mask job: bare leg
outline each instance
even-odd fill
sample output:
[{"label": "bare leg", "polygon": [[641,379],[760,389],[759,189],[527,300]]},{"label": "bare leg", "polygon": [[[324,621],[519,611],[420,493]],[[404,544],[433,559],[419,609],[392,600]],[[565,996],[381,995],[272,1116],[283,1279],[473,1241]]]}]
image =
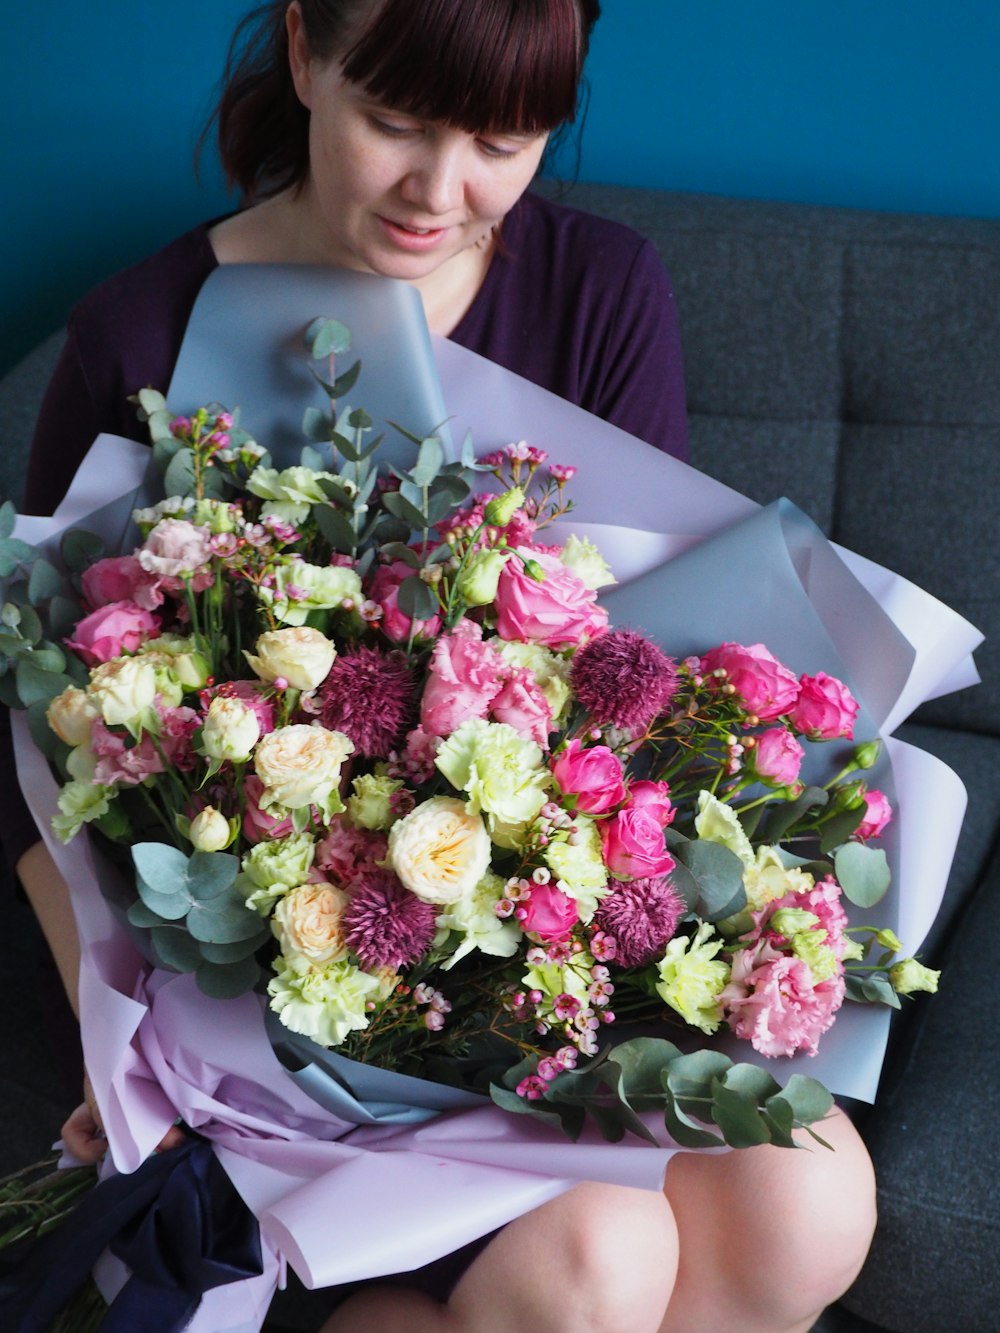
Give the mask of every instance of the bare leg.
[{"label": "bare leg", "polygon": [[811,1150],[794,1151],[767,1146],[715,1156],[682,1152],[669,1165],[665,1190],[674,1212],[680,1236],[680,1257],[677,1280],[660,1333],[716,1333],[727,1328],[746,1333],[806,1333],[822,1311],[848,1288],[865,1260],[875,1225],[874,1175],[866,1149],[847,1117],[839,1110],[817,1129],[836,1151],[814,1145]]},{"label": "bare leg", "polygon": [[323,1326],[323,1333],[424,1333],[610,1333],[656,1333],[670,1294],[677,1267],[677,1235],[670,1209],[658,1193],[608,1185],[584,1184],[506,1226],[463,1275],[446,1306],[411,1290],[374,1287],[349,1299]]}]

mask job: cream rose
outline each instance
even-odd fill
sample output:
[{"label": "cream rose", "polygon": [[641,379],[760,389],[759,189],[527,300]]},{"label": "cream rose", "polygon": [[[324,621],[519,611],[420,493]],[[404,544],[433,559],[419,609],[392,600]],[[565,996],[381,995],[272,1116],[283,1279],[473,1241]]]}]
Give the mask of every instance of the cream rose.
[{"label": "cream rose", "polygon": [[101,716],[100,710],[83,689],[71,685],[52,700],[46,713],[47,722],[54,733],[66,744],[74,747],[89,744],[92,722]]},{"label": "cream rose", "polygon": [[341,925],[343,911],[350,897],[342,890],[327,884],[306,884],[292,890],[277,903],[272,920],[272,928],[284,957],[300,955],[317,964],[338,961],[347,956],[347,949]]},{"label": "cream rose", "polygon": [[255,645],[255,655],[248,652],[243,653],[251,668],[261,680],[269,683],[283,677],[294,689],[313,691],[327,677],[336,655],[334,644],[321,632],[311,627],[301,626],[266,632],[259,637]]},{"label": "cream rose", "polygon": [[390,862],[401,882],[420,899],[435,904],[452,904],[471,894],[489,867],[491,850],[490,839],[481,817],[470,812],[465,803],[456,797],[433,797],[417,807],[390,829],[388,849]]},{"label": "cream rose", "polygon": [[229,821],[222,813],[209,804],[203,808],[191,822],[189,832],[190,841],[197,851],[212,853],[222,851],[232,839],[232,832]]},{"label": "cream rose", "polygon": [[291,810],[316,805],[330,812],[341,808],[337,796],[342,764],[354,749],[352,741],[341,732],[327,730],[319,725],[294,724],[271,732],[260,741],[255,753],[255,769],[264,786],[261,804],[265,809],[276,803]]},{"label": "cream rose", "polygon": [[211,702],[201,735],[201,746],[204,753],[214,759],[236,762],[243,762],[248,759],[260,735],[260,725],[254,710],[236,698],[218,695]]},{"label": "cream rose", "polygon": [[99,709],[104,720],[109,726],[136,724],[152,709],[156,692],[156,674],[154,668],[141,658],[116,658],[95,668],[92,672],[88,693]]}]

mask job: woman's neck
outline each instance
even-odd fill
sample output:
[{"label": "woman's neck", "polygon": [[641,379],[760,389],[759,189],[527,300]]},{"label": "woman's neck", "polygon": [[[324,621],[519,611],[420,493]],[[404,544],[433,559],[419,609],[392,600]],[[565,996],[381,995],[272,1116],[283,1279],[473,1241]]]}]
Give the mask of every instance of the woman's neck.
[{"label": "woman's neck", "polygon": [[[287,191],[232,215],[210,229],[209,240],[219,264],[250,263],[329,264],[333,262],[305,193],[297,194]],[[479,245],[463,250],[431,273],[410,283],[420,292],[428,325],[432,332],[448,336],[459,324],[474,302],[489,269],[496,247],[492,235]]]}]

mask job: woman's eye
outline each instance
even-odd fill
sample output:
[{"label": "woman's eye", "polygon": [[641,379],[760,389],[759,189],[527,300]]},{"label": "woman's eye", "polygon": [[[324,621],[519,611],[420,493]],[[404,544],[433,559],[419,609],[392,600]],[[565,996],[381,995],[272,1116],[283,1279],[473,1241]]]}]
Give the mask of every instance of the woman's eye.
[{"label": "woman's eye", "polygon": [[515,157],[522,151],[524,144],[514,144],[498,143],[480,139],[479,144],[480,150],[488,156],[501,159]]},{"label": "woman's eye", "polygon": [[419,126],[409,123],[389,121],[373,115],[370,119],[373,126],[381,133],[393,138],[401,138],[419,133]]}]

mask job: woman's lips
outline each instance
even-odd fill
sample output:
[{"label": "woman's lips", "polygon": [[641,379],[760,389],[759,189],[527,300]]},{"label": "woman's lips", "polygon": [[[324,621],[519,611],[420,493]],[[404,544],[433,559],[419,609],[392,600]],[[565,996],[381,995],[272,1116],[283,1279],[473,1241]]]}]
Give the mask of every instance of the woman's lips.
[{"label": "woman's lips", "polygon": [[384,232],[395,245],[410,252],[421,253],[436,248],[451,229],[447,227],[443,228],[422,229],[406,225],[380,215],[378,220]]}]

